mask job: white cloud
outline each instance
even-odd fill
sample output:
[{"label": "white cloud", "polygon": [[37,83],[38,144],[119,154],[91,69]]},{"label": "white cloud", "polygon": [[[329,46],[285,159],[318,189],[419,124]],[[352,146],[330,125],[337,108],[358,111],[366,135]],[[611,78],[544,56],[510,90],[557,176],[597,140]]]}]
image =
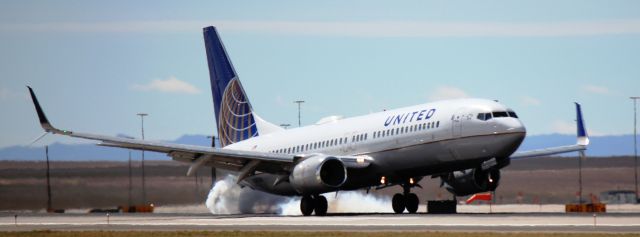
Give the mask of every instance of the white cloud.
[{"label": "white cloud", "polygon": [[546,22],[534,23],[492,22],[445,22],[423,21],[332,21],[328,22],[318,21],[237,21],[213,20],[191,21],[172,20],[158,21],[90,22],[18,23],[8,23],[0,24],[0,31],[9,32],[129,32],[156,33],[189,32],[199,32],[203,26],[214,25],[225,31],[231,31],[303,35],[342,36],[367,37],[549,37],[640,34],[640,19],[628,19],[626,20],[581,21]]},{"label": "white cloud", "polygon": [[0,88],[0,100],[4,100],[9,98],[13,95],[12,94],[8,89],[4,88]]},{"label": "white cloud", "polygon": [[539,99],[533,97],[527,96],[522,96],[521,98],[522,104],[526,105],[527,106],[537,106],[541,105],[541,103]]},{"label": "white cloud", "polygon": [[584,87],[583,85],[583,90],[590,93],[603,95],[611,93],[609,92],[611,91],[607,88],[602,86],[590,85],[585,85]]},{"label": "white cloud", "polygon": [[437,88],[429,95],[429,99],[433,101],[450,99],[454,99],[465,98],[469,97],[467,93],[461,89],[455,87],[447,86],[441,86]]},{"label": "white cloud", "polygon": [[8,101],[16,99],[21,99],[28,100],[30,101],[31,99],[25,87],[24,91],[19,91],[11,90],[7,88],[0,88],[0,101]]},{"label": "white cloud", "polygon": [[[557,120],[553,122],[552,122],[551,126],[552,130],[554,133],[565,134],[575,135],[577,132],[577,125],[575,121],[568,122],[563,120]],[[586,126],[588,136],[598,136],[617,135],[621,135],[619,134],[609,133],[605,133],[589,128],[587,123],[587,128]]]},{"label": "white cloud", "polygon": [[[276,95],[275,100],[276,105],[277,105],[281,107],[285,106],[285,102],[284,98],[280,95]],[[288,103],[287,105],[289,105]]]},{"label": "white cloud", "polygon": [[557,120],[552,122],[551,126],[554,133],[565,134],[576,134],[577,129],[576,126],[575,122],[569,122],[562,120]]},{"label": "white cloud", "polygon": [[172,76],[164,80],[158,79],[154,80],[147,84],[140,85],[136,84],[131,87],[135,90],[146,91],[154,91],[172,93],[199,94],[200,90],[194,86],[184,81],[179,80]]}]

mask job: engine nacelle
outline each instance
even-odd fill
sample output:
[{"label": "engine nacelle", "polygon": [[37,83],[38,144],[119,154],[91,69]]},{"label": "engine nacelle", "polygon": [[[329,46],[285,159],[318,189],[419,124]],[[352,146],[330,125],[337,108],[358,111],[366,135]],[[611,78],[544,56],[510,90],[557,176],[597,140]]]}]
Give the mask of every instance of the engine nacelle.
[{"label": "engine nacelle", "polygon": [[457,196],[464,196],[477,193],[490,191],[494,191],[498,186],[500,178],[500,169],[495,169],[483,170],[479,168],[469,169],[461,171],[457,171],[450,173],[445,177],[441,177],[445,185],[445,187],[448,191]]},{"label": "engine nacelle", "polygon": [[289,180],[295,190],[301,194],[317,194],[336,190],[346,182],[347,176],[346,167],[341,160],[335,157],[325,156],[314,156],[303,160],[295,165],[291,174]]}]

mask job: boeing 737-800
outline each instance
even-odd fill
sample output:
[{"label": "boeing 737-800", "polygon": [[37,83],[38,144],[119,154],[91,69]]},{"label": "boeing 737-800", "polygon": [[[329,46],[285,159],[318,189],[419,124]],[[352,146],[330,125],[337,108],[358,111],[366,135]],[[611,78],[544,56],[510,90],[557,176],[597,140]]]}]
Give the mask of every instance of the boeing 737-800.
[{"label": "boeing 737-800", "polygon": [[29,89],[41,125],[46,132],[80,138],[101,141],[98,145],[160,152],[178,161],[191,163],[188,176],[198,167],[204,166],[236,172],[237,182],[241,185],[269,193],[290,196],[301,196],[300,208],[303,215],[326,215],[328,205],[323,193],[368,188],[378,188],[399,185],[405,190],[392,198],[392,209],[397,213],[418,211],[419,199],[411,190],[425,176],[440,178],[447,189],[455,195],[460,196],[496,190],[500,179],[500,169],[508,165],[512,159],[585,150],[589,142],[583,123],[580,105],[576,103],[578,142],[572,145],[515,153],[526,135],[526,129],[514,111],[497,101],[484,99],[463,99],[432,102],[350,118],[328,117],[312,125],[287,130],[266,121],[257,115],[251,105],[215,28],[205,27],[204,36],[220,148],[175,144],[127,138],[97,135],[57,129],[49,122],[32,89]]}]

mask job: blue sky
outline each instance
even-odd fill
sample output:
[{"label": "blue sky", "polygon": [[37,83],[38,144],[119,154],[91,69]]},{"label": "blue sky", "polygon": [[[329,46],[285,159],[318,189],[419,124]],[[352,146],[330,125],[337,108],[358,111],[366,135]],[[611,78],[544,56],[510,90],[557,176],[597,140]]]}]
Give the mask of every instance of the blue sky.
[{"label": "blue sky", "polygon": [[[303,98],[303,124],[309,124],[329,115],[352,116],[445,98],[470,97],[498,99],[519,113],[530,134],[573,133],[573,101],[583,103],[587,126],[593,135],[631,134],[633,126],[632,102],[627,98],[640,93],[640,1],[324,1],[320,5],[310,1],[209,1],[181,3],[157,1],[152,4],[142,1],[1,1],[0,6],[0,107],[2,114],[0,146],[25,145],[41,133],[25,85],[34,87],[51,121],[60,128],[111,135],[120,134],[139,135],[139,121],[135,113],[144,112],[151,114],[145,121],[147,139],[172,140],[184,134],[211,134],[215,128],[206,61],[201,30],[206,26],[216,24],[254,108],[262,117],[274,123],[297,124],[297,107],[292,101]],[[50,136],[37,144],[79,141]]]}]

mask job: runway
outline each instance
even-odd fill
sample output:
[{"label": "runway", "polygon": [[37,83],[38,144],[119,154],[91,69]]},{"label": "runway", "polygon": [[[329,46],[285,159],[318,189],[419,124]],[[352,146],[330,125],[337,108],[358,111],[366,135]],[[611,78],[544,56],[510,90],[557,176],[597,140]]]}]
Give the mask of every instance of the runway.
[{"label": "runway", "polygon": [[615,213],[599,214],[595,217],[591,214],[530,213],[466,214],[439,215],[419,214],[408,215],[380,214],[340,214],[318,217],[263,215],[222,215],[200,214],[123,214],[119,213],[107,215],[103,214],[19,214],[17,220],[12,213],[0,213],[0,230],[6,231],[58,230],[71,231],[93,230],[138,231],[185,231],[198,230],[221,231],[512,231],[553,232],[640,232],[640,213]]}]

